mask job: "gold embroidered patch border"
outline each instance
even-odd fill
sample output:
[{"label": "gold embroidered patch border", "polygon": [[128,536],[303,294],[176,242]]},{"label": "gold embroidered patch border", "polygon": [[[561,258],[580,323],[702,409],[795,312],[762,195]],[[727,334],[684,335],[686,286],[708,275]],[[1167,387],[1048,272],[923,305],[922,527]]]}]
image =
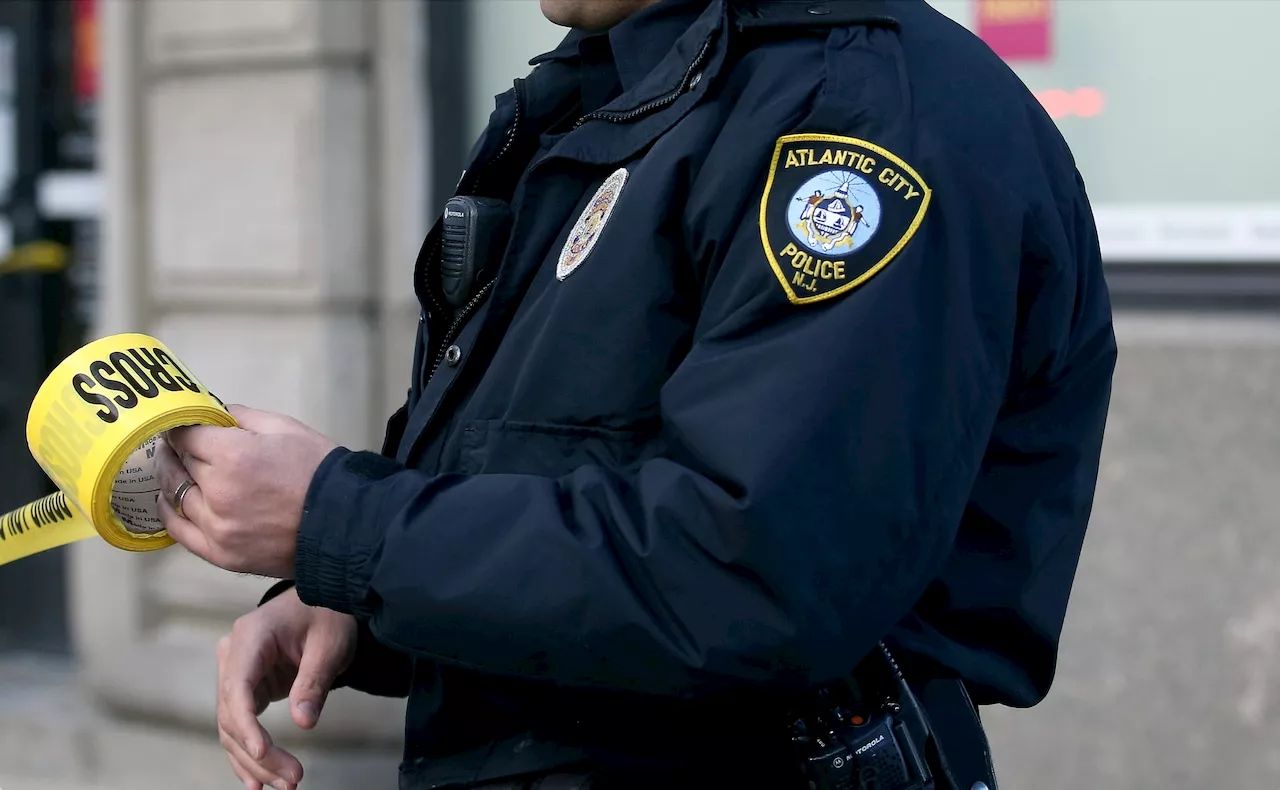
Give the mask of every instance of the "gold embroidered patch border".
[{"label": "gold embroidered patch border", "polygon": [[802,133],[780,137],[775,147],[760,208],[761,241],[767,260],[791,304],[821,302],[859,287],[880,271],[902,251],[918,230],[928,210],[933,193],[915,169],[885,148],[861,139],[835,135]]}]

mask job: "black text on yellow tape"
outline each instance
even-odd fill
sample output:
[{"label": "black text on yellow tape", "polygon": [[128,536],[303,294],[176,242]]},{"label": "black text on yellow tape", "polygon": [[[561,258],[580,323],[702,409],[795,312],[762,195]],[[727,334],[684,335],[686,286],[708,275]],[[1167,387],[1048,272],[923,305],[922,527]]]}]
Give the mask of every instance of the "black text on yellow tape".
[{"label": "black text on yellow tape", "polygon": [[0,517],[0,562],[6,562],[87,538],[95,536],[97,532],[90,521],[71,506],[63,492],[59,491]]},{"label": "black text on yellow tape", "polygon": [[27,420],[27,441],[32,455],[59,491],[0,517],[0,564],[96,535],[118,548],[140,552],[162,548],[173,544],[159,520],[157,505],[159,491],[154,461],[157,437],[171,428],[195,424],[234,427],[235,421],[222,403],[160,341],[143,334],[121,334],[94,341],[69,356],[47,378],[36,395]]}]

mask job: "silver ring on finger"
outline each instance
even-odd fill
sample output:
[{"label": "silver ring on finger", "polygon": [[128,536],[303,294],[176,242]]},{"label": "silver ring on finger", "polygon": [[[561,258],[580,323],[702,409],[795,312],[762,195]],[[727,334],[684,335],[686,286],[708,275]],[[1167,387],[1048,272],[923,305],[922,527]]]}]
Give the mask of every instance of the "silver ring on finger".
[{"label": "silver ring on finger", "polygon": [[185,514],[183,508],[183,502],[187,494],[191,488],[195,487],[195,483],[190,479],[185,479],[178,485],[173,494],[171,499],[174,510],[178,516],[185,518]]}]

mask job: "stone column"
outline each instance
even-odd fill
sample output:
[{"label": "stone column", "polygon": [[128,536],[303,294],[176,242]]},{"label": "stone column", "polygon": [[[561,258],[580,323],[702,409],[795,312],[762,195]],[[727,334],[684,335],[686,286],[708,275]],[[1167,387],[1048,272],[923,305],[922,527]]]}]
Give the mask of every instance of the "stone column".
[{"label": "stone column", "polygon": [[[97,334],[139,330],[162,339],[225,401],[285,412],[352,447],[377,447],[386,416],[403,396],[416,317],[409,274],[425,223],[425,107],[419,58],[423,11],[418,0],[106,0],[102,36],[104,79],[102,150],[105,182],[102,324]],[[91,735],[94,773],[108,782],[136,787],[225,787],[233,781],[214,735],[215,642],[237,616],[251,609],[269,583],[216,570],[178,548],[136,556],[88,541],[73,550],[73,622],[85,686],[110,720]],[[332,697],[317,732],[303,735],[291,724],[285,705],[268,710],[263,722],[278,740],[304,745],[310,788],[394,787],[403,704],[340,691]]]}]

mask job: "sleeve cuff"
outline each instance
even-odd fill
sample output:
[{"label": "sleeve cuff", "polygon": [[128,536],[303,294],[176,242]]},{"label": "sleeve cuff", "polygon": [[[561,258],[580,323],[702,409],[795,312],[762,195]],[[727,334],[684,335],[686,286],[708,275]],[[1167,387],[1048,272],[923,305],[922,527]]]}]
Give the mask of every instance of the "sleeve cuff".
[{"label": "sleeve cuff", "polygon": [[378,503],[373,500],[375,487],[368,484],[389,476],[401,468],[393,459],[372,452],[356,452],[338,446],[322,461],[313,477],[305,499],[296,545],[295,580],[299,597],[303,603],[365,618],[371,617],[367,592],[373,561],[383,539],[377,521]]}]

